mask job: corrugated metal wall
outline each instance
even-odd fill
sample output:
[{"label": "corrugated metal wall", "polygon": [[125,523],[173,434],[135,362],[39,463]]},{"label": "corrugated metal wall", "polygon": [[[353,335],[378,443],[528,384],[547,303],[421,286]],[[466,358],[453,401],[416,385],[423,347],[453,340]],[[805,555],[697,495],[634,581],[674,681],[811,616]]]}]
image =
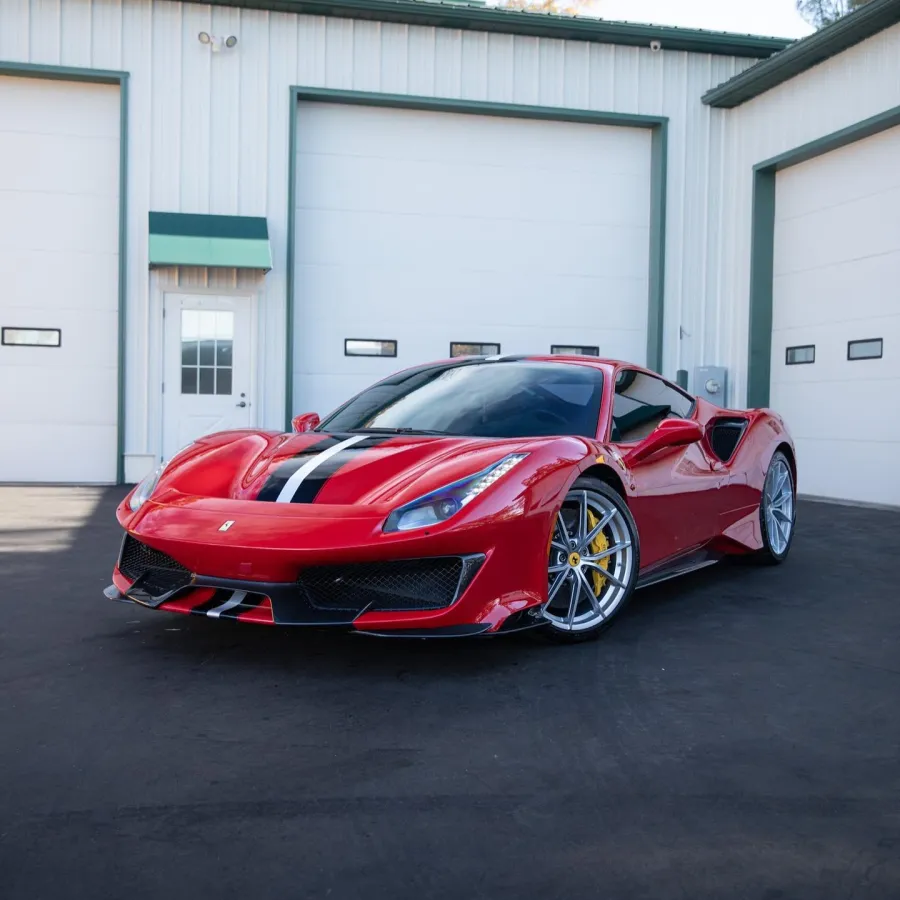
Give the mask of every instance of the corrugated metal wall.
[{"label": "corrugated metal wall", "polygon": [[728,360],[735,376],[733,396],[742,403],[746,394],[747,332],[749,297],[752,188],[752,173],[754,165],[900,105],[900,24],[882,32],[729,112],[729,117],[724,139],[725,182],[722,189],[721,226],[723,241],[721,260],[721,289],[717,292],[723,301],[724,316],[718,329],[722,346],[705,350]]},{"label": "corrugated metal wall", "polygon": [[[151,290],[147,270],[147,212],[151,210],[267,216],[272,241],[275,268],[266,276],[260,323],[264,426],[281,427],[283,411],[283,330],[286,242],[289,85],[303,85],[670,116],[666,288],[665,373],[703,363],[736,364],[734,328],[735,280],[723,277],[722,257],[735,222],[720,202],[724,191],[734,193],[735,172],[723,166],[723,154],[734,153],[740,137],[725,130],[726,113],[701,105],[701,94],[751,64],[751,60],[615,46],[314,17],[149,0],[1,0],[0,5],[0,60],[127,70],[131,75],[128,207],[129,318],[126,452],[138,454],[158,450],[158,405],[153,384],[158,367],[160,320],[158,289]],[[196,39],[199,32],[239,37],[236,49],[214,54]]]}]

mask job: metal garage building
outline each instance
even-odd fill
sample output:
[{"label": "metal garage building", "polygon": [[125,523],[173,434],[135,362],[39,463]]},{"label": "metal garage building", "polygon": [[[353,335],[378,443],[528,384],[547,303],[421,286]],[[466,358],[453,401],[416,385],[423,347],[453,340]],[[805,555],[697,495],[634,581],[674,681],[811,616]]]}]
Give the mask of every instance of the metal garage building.
[{"label": "metal garage building", "polygon": [[[873,398],[898,373],[896,283],[900,245],[897,171],[899,0],[875,0],[841,23],[793,45],[772,39],[554,17],[412,0],[230,0],[212,3],[62,0],[57,4],[0,4],[0,322],[0,420],[9,439],[0,444],[0,481],[133,481],[203,430],[245,425],[281,428],[292,412],[327,409],[381,374],[455,352],[522,352],[572,348],[644,362],[668,375],[713,363],[729,369],[728,403],[772,404],[785,412],[798,436],[807,493],[900,503],[900,479],[890,474],[898,427]],[[871,473],[872,484],[835,485],[829,460],[850,439]],[[826,420],[810,411],[845,403],[856,418]]]}]

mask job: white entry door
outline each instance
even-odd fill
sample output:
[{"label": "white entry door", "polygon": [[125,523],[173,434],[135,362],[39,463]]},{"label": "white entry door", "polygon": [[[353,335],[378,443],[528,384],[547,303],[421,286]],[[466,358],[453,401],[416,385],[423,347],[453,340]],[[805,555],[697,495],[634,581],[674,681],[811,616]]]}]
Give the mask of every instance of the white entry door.
[{"label": "white entry door", "polygon": [[163,393],[163,459],[169,459],[184,446],[203,435],[222,430],[250,427],[255,423],[255,405],[252,389],[252,300],[245,296],[228,296],[172,294],[165,294],[165,371]]}]

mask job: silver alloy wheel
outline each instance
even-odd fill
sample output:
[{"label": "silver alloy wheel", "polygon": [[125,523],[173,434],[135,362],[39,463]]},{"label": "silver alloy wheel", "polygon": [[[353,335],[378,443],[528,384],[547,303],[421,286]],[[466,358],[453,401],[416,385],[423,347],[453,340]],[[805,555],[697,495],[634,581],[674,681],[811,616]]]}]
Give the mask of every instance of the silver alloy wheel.
[{"label": "silver alloy wheel", "polygon": [[766,478],[763,501],[768,540],[772,552],[780,558],[787,550],[794,524],[794,498],[793,481],[789,465],[783,457],[778,457],[773,461]]},{"label": "silver alloy wheel", "polygon": [[635,555],[627,522],[621,511],[609,498],[589,490],[576,490],[569,493],[557,517],[550,547],[550,559],[548,569],[548,600],[543,609],[544,616],[553,626],[562,631],[577,632],[591,629],[613,614],[626,596],[633,577]]}]

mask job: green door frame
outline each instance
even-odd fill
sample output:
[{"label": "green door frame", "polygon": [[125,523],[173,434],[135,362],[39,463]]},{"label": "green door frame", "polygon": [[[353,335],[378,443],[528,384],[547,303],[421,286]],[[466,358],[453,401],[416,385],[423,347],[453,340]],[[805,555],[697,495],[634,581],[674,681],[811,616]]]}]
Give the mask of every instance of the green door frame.
[{"label": "green door frame", "polygon": [[117,367],[117,425],[116,484],[124,484],[125,400],[125,368],[127,253],[127,172],[128,150],[128,94],[129,72],[121,71],[0,61],[0,76],[22,77],[42,79],[117,85],[120,93],[119,178],[118,243],[118,299],[117,308],[118,330]]},{"label": "green door frame", "polygon": [[768,406],[770,400],[774,277],[773,269],[776,204],[776,177],[778,172],[865,139],[900,124],[900,105],[759,163],[753,167],[753,181],[748,354],[747,405],[752,408]]},{"label": "green door frame", "polygon": [[296,236],[295,203],[298,107],[300,101],[308,101],[495,116],[572,122],[648,129],[651,133],[651,199],[647,355],[647,367],[660,372],[662,368],[666,232],[667,137],[668,117],[614,113],[589,110],[525,105],[444,98],[293,86],[290,90],[288,190],[286,301],[286,356],[285,427],[289,429],[293,411],[295,293],[295,244]]}]

